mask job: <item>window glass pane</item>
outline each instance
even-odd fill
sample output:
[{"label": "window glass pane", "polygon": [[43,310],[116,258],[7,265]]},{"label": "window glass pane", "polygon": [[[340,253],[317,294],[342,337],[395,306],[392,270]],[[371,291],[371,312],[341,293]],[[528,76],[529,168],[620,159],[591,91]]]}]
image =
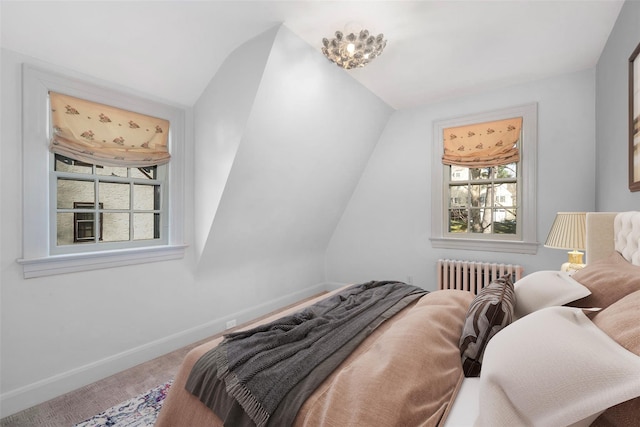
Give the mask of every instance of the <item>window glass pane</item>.
[{"label": "window glass pane", "polygon": [[516,183],[503,183],[495,186],[495,193],[494,198],[495,206],[516,206]]},{"label": "window glass pane", "polygon": [[157,190],[159,191],[159,186],[147,185],[139,185],[135,184],[134,187],[134,210],[154,210],[156,205],[155,201]]},{"label": "window glass pane", "polygon": [[491,187],[490,185],[470,185],[470,201],[472,207],[482,207],[487,206],[487,193]]},{"label": "window glass pane", "polygon": [[453,165],[451,166],[450,167],[450,177],[451,181],[465,181],[469,179],[469,169],[465,167],[457,166]]},{"label": "window glass pane", "polygon": [[494,233],[499,234],[516,234],[516,209],[496,209],[494,213]]},{"label": "window glass pane", "polygon": [[134,240],[143,240],[159,238],[159,214],[149,213],[134,213]]},{"label": "window glass pane", "polygon": [[95,200],[94,185],[94,181],[85,181],[59,178],[57,181],[57,208],[62,209],[69,209],[74,207],[74,203],[81,202],[89,203],[93,204]]},{"label": "window glass pane", "polygon": [[127,177],[127,167],[119,167],[101,166],[96,167],[96,175],[112,176],[123,177]]},{"label": "window glass pane", "polygon": [[471,209],[470,212],[469,226],[472,233],[492,233],[492,209]]},{"label": "window glass pane", "polygon": [[58,154],[55,154],[55,170],[57,171],[69,173],[77,173],[92,174],[92,165],[82,162],[80,162]]},{"label": "window glass pane", "polygon": [[487,167],[485,168],[469,168],[470,179],[475,180],[483,179],[488,179],[492,177],[492,169],[491,167]]},{"label": "window glass pane", "polygon": [[464,207],[468,206],[469,200],[468,202],[469,192],[467,186],[450,186],[450,198],[449,202],[451,207]]},{"label": "window glass pane", "polygon": [[99,196],[100,202],[104,207],[104,209],[129,209],[130,203],[130,184],[99,182]]},{"label": "window glass pane", "polygon": [[157,166],[151,166],[153,167],[135,168],[131,168],[131,175],[133,178],[146,179],[157,179]]},{"label": "window glass pane", "polygon": [[495,167],[495,177],[501,179],[516,178],[517,174],[517,163],[511,163],[511,164],[500,166]]},{"label": "window glass pane", "polygon": [[115,213],[105,212],[101,216],[103,219],[103,236],[102,241],[107,242],[122,241],[126,241],[130,240],[129,235],[129,213]]},{"label": "window glass pane", "polygon": [[156,185],[154,189],[154,209],[157,210],[161,210],[161,187],[160,185]]},{"label": "window glass pane", "polygon": [[449,232],[454,233],[466,233],[468,226],[468,217],[466,209],[449,209]]},{"label": "window glass pane", "polygon": [[57,237],[56,244],[59,246],[66,245],[70,245],[74,243],[74,213],[57,213]]}]

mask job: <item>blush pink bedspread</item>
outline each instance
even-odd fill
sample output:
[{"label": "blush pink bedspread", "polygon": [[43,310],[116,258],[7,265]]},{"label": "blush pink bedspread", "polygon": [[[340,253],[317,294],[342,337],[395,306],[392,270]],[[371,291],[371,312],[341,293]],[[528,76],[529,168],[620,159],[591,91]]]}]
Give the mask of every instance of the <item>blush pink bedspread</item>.
[{"label": "blush pink bedspread", "polygon": [[[443,290],[427,294],[376,329],[320,386],[305,402],[297,415],[294,426],[298,427],[375,425],[394,426],[437,426],[443,419],[454,398],[463,376],[458,344],[467,309],[474,296],[469,292],[453,290]],[[223,338],[218,338],[195,348],[184,359],[158,417],[155,427],[199,427],[222,426],[220,419],[194,396],[183,388],[193,365],[206,352],[217,345]],[[280,316],[287,315],[328,295],[324,295],[249,326],[271,321]]]}]

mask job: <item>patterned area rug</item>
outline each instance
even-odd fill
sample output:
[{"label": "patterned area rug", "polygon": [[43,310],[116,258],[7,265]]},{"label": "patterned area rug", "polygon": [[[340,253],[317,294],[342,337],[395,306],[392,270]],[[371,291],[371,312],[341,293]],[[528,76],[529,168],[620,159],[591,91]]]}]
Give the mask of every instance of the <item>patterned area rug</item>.
[{"label": "patterned area rug", "polygon": [[83,422],[75,425],[78,427],[153,427],[163,402],[171,385],[171,381],[154,388],[138,396],[117,405]]}]

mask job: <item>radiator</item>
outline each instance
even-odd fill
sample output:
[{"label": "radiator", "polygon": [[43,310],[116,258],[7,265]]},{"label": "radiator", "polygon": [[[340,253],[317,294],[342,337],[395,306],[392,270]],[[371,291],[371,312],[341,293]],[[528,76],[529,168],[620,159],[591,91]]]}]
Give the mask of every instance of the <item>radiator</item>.
[{"label": "radiator", "polygon": [[513,282],[521,278],[524,272],[524,268],[519,265],[497,263],[454,260],[448,260],[440,259],[437,263],[437,271],[438,289],[453,289],[470,291],[476,294],[484,287],[490,284],[492,280],[506,275],[510,275]]}]

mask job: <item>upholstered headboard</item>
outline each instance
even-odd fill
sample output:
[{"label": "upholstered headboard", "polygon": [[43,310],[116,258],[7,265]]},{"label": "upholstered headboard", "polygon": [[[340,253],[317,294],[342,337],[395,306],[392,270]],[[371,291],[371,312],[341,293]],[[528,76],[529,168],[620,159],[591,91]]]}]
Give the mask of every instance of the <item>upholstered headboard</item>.
[{"label": "upholstered headboard", "polygon": [[615,249],[623,255],[623,257],[633,264],[640,266],[640,211],[620,212],[614,220],[614,229]]},{"label": "upholstered headboard", "polygon": [[621,253],[625,259],[635,265],[640,265],[640,211],[629,211],[620,213],[604,212],[587,212],[586,221],[587,234],[586,241],[586,249],[587,263],[609,256],[615,250]]}]

